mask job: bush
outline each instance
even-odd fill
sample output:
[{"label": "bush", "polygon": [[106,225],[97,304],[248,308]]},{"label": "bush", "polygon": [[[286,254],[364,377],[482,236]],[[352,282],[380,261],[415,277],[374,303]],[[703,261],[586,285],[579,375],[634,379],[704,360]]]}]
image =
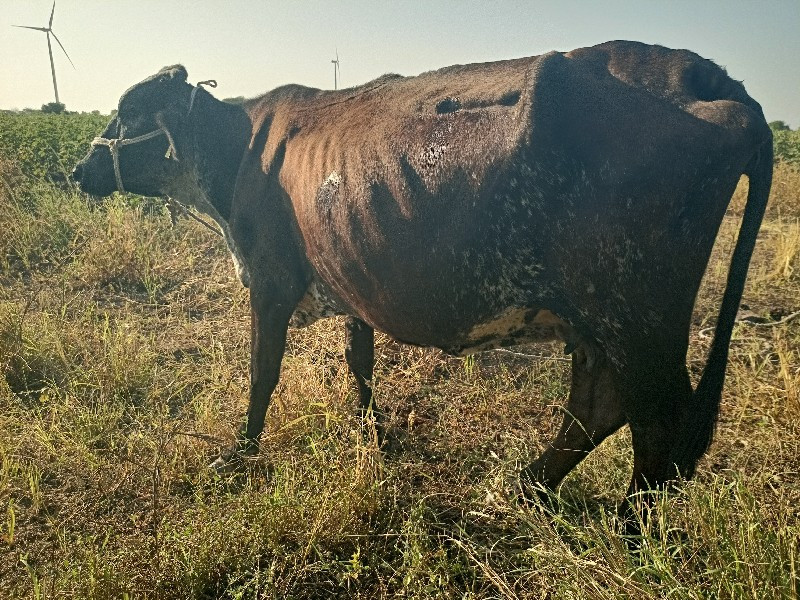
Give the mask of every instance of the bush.
[{"label": "bush", "polygon": [[800,165],[800,131],[796,130],[794,131],[786,129],[787,130],[773,130],[774,150],[775,161],[779,160],[796,165]]},{"label": "bush", "polygon": [[59,102],[53,102],[42,105],[41,110],[42,113],[51,114],[61,114],[65,112],[66,108],[64,104]]}]

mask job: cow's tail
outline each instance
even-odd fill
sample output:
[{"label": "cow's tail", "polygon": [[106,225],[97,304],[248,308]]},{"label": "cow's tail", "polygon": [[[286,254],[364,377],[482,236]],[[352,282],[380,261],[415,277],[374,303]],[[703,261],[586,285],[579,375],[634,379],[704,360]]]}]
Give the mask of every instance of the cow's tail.
[{"label": "cow's tail", "polygon": [[684,424],[681,437],[675,447],[672,463],[677,466],[682,476],[689,478],[693,475],[697,461],[708,449],[712,440],[719,411],[731,337],[743,291],[751,258],[766,207],[772,181],[773,159],[772,137],[771,133],[744,170],[749,180],[749,190],[743,218],[735,248],[732,256],[725,290],[706,366],[689,405],[685,407]]}]

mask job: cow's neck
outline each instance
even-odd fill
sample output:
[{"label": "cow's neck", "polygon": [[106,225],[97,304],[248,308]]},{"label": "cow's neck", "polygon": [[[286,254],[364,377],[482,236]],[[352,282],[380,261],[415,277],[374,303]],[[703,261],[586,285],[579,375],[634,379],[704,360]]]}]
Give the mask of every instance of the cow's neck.
[{"label": "cow's neck", "polygon": [[184,176],[173,182],[169,194],[183,203],[192,205],[215,218],[223,227],[230,217],[232,196],[241,159],[250,137],[251,126],[249,118],[241,107],[216,100],[202,90],[197,96],[190,118],[188,131],[191,156],[187,157],[193,167],[186,172]]}]

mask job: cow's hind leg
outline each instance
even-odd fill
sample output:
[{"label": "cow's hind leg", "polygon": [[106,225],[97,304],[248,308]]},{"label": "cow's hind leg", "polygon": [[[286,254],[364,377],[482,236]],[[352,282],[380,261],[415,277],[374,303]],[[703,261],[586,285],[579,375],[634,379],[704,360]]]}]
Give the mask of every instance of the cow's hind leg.
[{"label": "cow's hind leg", "polygon": [[630,424],[634,454],[634,465],[629,491],[629,496],[642,491],[662,488],[681,476],[691,477],[699,456],[691,456],[688,460],[676,459],[675,450],[688,428],[692,427],[691,416],[692,387],[682,352],[680,358],[669,359],[661,356],[629,370],[625,382],[626,395],[625,402]]},{"label": "cow's hind leg", "polygon": [[606,356],[594,345],[582,344],[572,355],[572,381],[570,394],[559,433],[537,460],[522,471],[520,478],[526,496],[548,489],[554,489],[572,469],[608,436],[620,428],[626,421],[613,370]]},{"label": "cow's hind leg", "polygon": [[383,439],[383,432],[380,412],[375,404],[371,385],[374,365],[374,331],[372,327],[355,317],[348,317],[345,326],[345,358],[350,371],[357,383],[359,395],[359,414],[365,422],[374,421],[379,444]]},{"label": "cow's hind leg", "polygon": [[680,476],[691,476],[698,456],[693,456],[687,461],[676,459],[676,451],[682,440],[694,425],[691,420],[692,388],[684,360],[686,346],[680,346],[675,352],[657,352],[651,347],[649,353],[643,350],[630,353],[636,357],[635,364],[628,364],[621,375],[620,386],[624,393],[624,403],[631,430],[634,459],[633,471],[626,499],[619,507],[619,514],[624,520],[626,533],[634,537],[640,533],[640,525],[648,520],[649,507],[653,506],[656,496],[653,492],[665,489]]}]

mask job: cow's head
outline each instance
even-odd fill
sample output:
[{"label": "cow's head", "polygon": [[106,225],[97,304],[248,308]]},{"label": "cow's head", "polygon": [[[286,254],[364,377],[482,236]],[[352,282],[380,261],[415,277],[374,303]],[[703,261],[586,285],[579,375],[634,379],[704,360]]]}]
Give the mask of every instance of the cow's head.
[{"label": "cow's head", "polygon": [[182,65],[162,68],[162,70],[127,90],[120,99],[117,113],[100,136],[94,139],[90,151],[73,170],[73,178],[84,192],[98,196],[106,196],[116,191],[126,191],[148,196],[166,195],[170,183],[191,170],[191,148],[188,121],[197,88],[187,83],[187,72]]}]

